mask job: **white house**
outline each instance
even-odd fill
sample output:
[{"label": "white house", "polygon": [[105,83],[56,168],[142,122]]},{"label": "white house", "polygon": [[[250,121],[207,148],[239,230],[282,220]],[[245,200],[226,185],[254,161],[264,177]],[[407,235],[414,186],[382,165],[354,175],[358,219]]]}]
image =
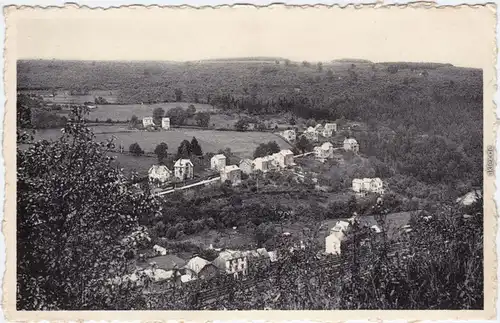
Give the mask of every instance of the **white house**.
[{"label": "white house", "polygon": [[359,152],[359,145],[355,138],[346,138],[343,143],[344,150],[348,151],[352,151],[356,153]]},{"label": "white house", "polygon": [[221,182],[223,183],[227,180],[228,180],[234,185],[241,183],[241,170],[238,166],[234,165],[228,165],[230,166],[226,166],[222,169],[220,171]]},{"label": "white house", "polygon": [[352,188],[354,192],[361,193],[363,190],[363,180],[361,179],[353,179],[352,184]]},{"label": "white house", "polygon": [[317,158],[323,159],[332,158],[333,156],[333,145],[329,142],[325,142],[327,143],[324,143],[320,146],[314,147],[314,153]]},{"label": "white house", "polygon": [[214,155],[211,159],[211,169],[219,171],[223,169],[226,165],[226,156],[223,154],[216,154],[218,155]]},{"label": "white house", "polygon": [[242,159],[239,164],[239,168],[240,168],[242,172],[248,175],[252,173],[254,168],[254,165],[252,160],[248,159]]},{"label": "white house", "polygon": [[169,130],[170,128],[170,118],[166,117],[163,117],[162,120],[162,128],[165,130]]},{"label": "white house", "polygon": [[371,192],[373,193],[384,194],[385,191],[383,185],[383,181],[379,178],[364,178],[362,179],[353,179],[352,184],[352,188],[354,192],[361,193]]},{"label": "white house", "polygon": [[310,141],[318,141],[318,133],[315,128],[311,127],[309,127],[303,132],[303,136],[304,136]]},{"label": "white house", "polygon": [[153,251],[158,255],[163,255],[163,256],[167,254],[167,250],[164,248],[160,246],[156,245],[153,246]]},{"label": "white house", "polygon": [[338,221],[335,226],[331,229],[330,234],[325,239],[325,252],[327,253],[339,255],[341,254],[341,246],[342,242],[345,238],[347,233],[350,228],[350,223],[346,221]]},{"label": "white house", "polygon": [[325,123],[325,124],[322,135],[325,137],[331,137],[335,131],[336,133],[337,131],[337,124],[335,123]]},{"label": "white house", "polygon": [[247,258],[243,253],[239,251],[229,250],[225,250],[220,252],[218,257],[213,261],[213,264],[226,273],[231,274],[237,277],[240,275],[246,275],[248,272],[248,262]]},{"label": "white house", "polygon": [[379,178],[373,178],[370,184],[370,191],[375,192],[373,193],[383,194],[384,192],[383,181]]},{"label": "white house", "polygon": [[273,158],[269,156],[264,156],[266,157],[259,157],[255,159],[254,158],[253,165],[254,170],[259,170],[263,172],[267,172],[273,169]]},{"label": "white house", "polygon": [[168,168],[167,166],[163,165],[154,165],[149,169],[148,174],[149,179],[151,182],[155,182],[164,183],[168,181],[172,175],[172,173]]},{"label": "white house", "polygon": [[193,170],[194,166],[190,160],[188,159],[180,159],[175,162],[174,167],[174,176],[180,180],[184,180],[193,178],[194,172]]},{"label": "white house", "polygon": [[273,154],[272,156],[276,165],[281,168],[285,168],[294,165],[293,154],[294,153],[290,150],[286,149],[287,150],[282,150],[278,153]]},{"label": "white house", "polygon": [[295,130],[291,129],[289,130],[284,130],[281,134],[284,139],[288,141],[295,141],[296,137],[296,133]]},{"label": "white house", "polygon": [[154,124],[153,117],[144,117],[142,121],[143,121],[143,126],[146,127],[150,126],[154,126]]}]

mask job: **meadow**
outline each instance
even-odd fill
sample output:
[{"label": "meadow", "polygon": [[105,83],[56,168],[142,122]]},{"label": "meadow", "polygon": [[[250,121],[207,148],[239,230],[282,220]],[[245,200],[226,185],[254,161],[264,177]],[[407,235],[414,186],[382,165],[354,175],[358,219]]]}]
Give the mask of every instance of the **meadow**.
[{"label": "meadow", "polygon": [[[277,142],[281,149],[291,148],[289,144],[279,137],[271,133],[265,132],[243,132],[188,129],[173,129],[169,131],[151,132],[135,130],[128,130],[126,126],[114,125],[112,126],[96,126],[92,128],[98,141],[105,141],[111,138],[115,138],[116,145],[122,144],[126,150],[133,143],[137,142],[145,152],[153,152],[155,148],[159,143],[163,142],[167,143],[170,153],[175,153],[178,147],[183,140],[190,140],[194,137],[196,137],[204,153],[211,152],[216,152],[221,149],[230,148],[232,152],[241,158],[252,158],[254,150],[259,144],[273,140]],[[36,139],[42,139],[55,140],[60,136],[61,132],[57,129],[38,130],[36,134]]]}]

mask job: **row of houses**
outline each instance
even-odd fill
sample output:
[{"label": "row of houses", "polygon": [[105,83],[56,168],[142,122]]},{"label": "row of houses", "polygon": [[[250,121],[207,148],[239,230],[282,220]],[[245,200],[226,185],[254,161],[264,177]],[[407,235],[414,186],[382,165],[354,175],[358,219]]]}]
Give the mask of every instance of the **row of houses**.
[{"label": "row of houses", "polygon": [[212,262],[197,255],[195,255],[187,261],[173,254],[168,254],[165,248],[156,245],[152,248],[158,256],[137,263],[134,272],[121,278],[116,280],[117,283],[126,280],[141,283],[141,276],[146,276],[155,282],[185,283],[199,279],[209,279],[219,274],[233,275],[235,278],[242,277],[248,274],[249,270],[252,266],[266,266],[273,262],[277,261],[277,255],[276,251],[268,251],[264,248],[243,251],[235,250],[220,250],[219,254]]},{"label": "row of houses", "polygon": [[370,193],[384,194],[385,190],[384,187],[383,182],[380,178],[376,177],[378,178],[369,178],[357,179],[353,179],[352,184],[352,190],[357,193],[361,194]]},{"label": "row of houses", "polygon": [[150,182],[155,182],[161,184],[166,183],[170,181],[174,178],[181,181],[192,179],[194,175],[194,166],[190,159],[179,159],[174,163],[173,172],[167,166],[163,165],[154,165],[148,170],[148,175]]},{"label": "row of houses", "polygon": [[[144,128],[155,126],[155,125],[153,117],[144,117],[142,120],[142,121]],[[167,130],[171,129],[170,128],[170,118],[166,117],[163,117],[161,121],[161,125],[162,129]]]}]

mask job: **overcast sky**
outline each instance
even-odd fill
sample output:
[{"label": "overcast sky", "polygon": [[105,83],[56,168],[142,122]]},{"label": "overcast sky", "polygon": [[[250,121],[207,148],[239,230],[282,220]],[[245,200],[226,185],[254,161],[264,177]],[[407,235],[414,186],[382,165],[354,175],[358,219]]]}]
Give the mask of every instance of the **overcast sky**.
[{"label": "overcast sky", "polygon": [[67,9],[35,11],[18,11],[7,20],[17,33],[17,58],[112,60],[174,60],[181,61],[228,57],[277,56],[299,61],[328,61],[341,58],[357,58],[375,61],[415,61],[451,63],[458,66],[484,67],[485,62],[494,55],[495,14],[491,9],[451,8],[428,9],[402,8],[381,9],[327,8],[302,9],[237,7],[217,9],[113,9],[109,10]]}]

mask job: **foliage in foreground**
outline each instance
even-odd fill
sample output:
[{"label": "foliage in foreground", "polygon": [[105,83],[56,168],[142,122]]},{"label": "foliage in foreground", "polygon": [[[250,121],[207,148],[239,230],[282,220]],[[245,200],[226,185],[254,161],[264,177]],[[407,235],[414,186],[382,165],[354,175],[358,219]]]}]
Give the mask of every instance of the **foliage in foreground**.
[{"label": "foliage in foreground", "polygon": [[124,179],[121,173],[111,165],[112,159],[106,156],[106,151],[112,147],[111,143],[100,144],[93,141],[93,135],[83,122],[83,114],[77,110],[65,127],[63,136],[55,142],[42,141],[35,143],[26,150],[17,151],[17,309],[22,310],[33,310],[50,309],[59,310],[82,309],[111,309],[121,305],[122,296],[133,297],[133,294],[117,292],[110,293],[107,287],[108,280],[128,271],[127,265],[134,252],[134,246],[123,240],[138,227],[138,217],[145,216],[154,210],[153,201],[146,195],[129,193],[123,186]]}]

